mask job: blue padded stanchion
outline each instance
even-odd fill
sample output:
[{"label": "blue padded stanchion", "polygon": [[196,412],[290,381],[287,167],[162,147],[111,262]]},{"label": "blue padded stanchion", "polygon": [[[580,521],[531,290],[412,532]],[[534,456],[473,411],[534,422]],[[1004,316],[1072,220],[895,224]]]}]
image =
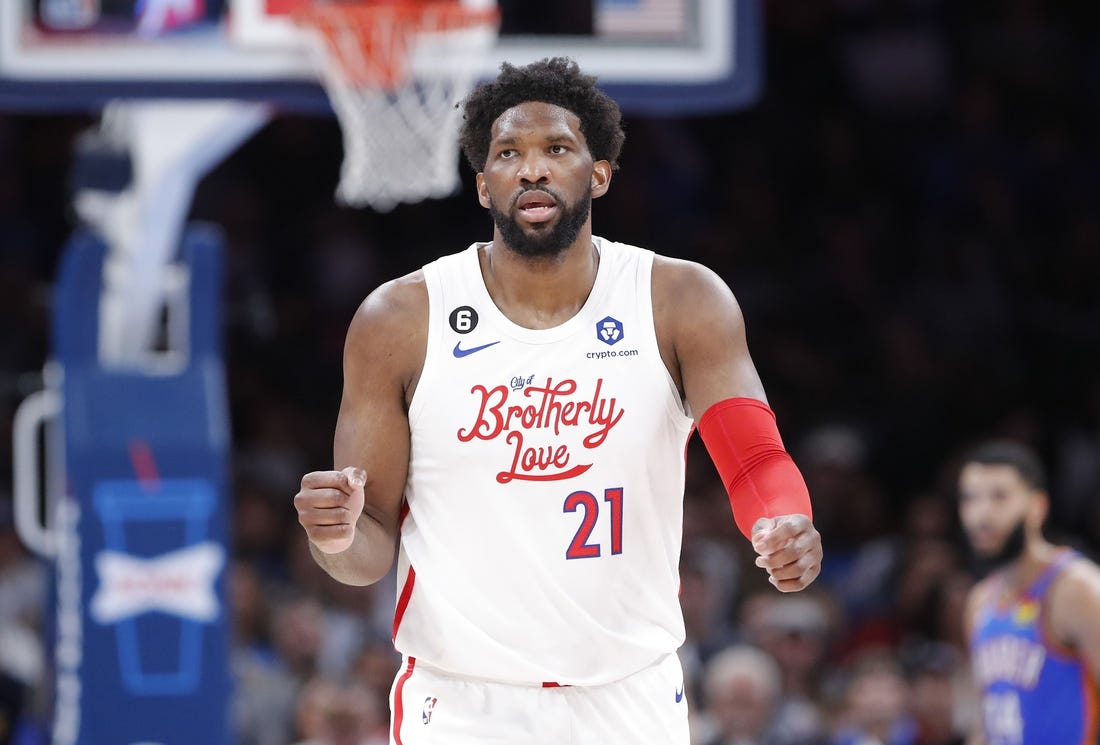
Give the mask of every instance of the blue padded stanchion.
[{"label": "blue padded stanchion", "polygon": [[67,490],[57,507],[58,549],[54,574],[54,640],[56,676],[53,722],[53,745],[129,745],[134,742],[167,745],[230,745],[230,622],[225,583],[229,505],[227,471],[230,441],[221,335],[221,236],[207,226],[190,226],[183,237],[181,255],[190,272],[187,339],[183,365],[168,373],[155,369],[105,369],[98,360],[99,306],[106,246],[93,233],[78,233],[67,246],[55,291],[54,358],[62,366],[63,422]]}]

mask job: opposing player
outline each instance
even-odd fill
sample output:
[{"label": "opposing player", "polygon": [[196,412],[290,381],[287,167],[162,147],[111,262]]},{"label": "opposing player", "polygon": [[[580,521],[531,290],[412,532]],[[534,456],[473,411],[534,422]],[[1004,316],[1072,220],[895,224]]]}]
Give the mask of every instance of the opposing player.
[{"label": "opposing player", "polygon": [[974,676],[982,691],[980,731],[971,738],[971,745],[1034,745],[1058,743],[1089,745],[1100,743],[1100,691],[1100,568],[1073,550],[1046,542],[1041,531],[1050,506],[1043,466],[1037,455],[1025,446],[1010,442],[987,442],[966,458],[959,476],[960,516],[974,555],[993,570],[970,593],[966,614]]},{"label": "opposing player", "polygon": [[677,599],[685,446],[696,425],[728,488],[736,520],[778,590],[799,591],[818,575],[822,555],[804,480],[785,451],[746,346],[742,315],[729,288],[702,266],[592,236],[590,201],[607,193],[623,140],[618,106],[568,59],[554,58],[518,68],[505,64],[498,78],[477,88],[465,103],[461,145],[476,173],[478,199],[493,217],[493,237],[373,291],[354,317],[346,339],[344,392],[335,436],[335,470],[306,474],[295,504],[317,560],[335,579],[355,585],[375,582],[390,570],[398,544],[399,597],[392,633],[406,661],[391,691],[393,743],[634,745],[689,743],[683,677],[675,652],[685,637]]}]

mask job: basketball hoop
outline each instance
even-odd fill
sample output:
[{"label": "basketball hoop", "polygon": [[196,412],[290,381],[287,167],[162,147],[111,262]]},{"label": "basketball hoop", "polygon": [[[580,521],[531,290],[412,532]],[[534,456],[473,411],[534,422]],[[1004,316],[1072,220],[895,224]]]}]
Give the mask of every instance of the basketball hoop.
[{"label": "basketball hoop", "polygon": [[296,15],[296,21],[307,30],[324,86],[341,125],[345,152],[336,196],[339,201],[352,207],[370,206],[379,211],[388,211],[401,202],[410,203],[452,195],[460,185],[457,163],[457,138],[461,123],[461,110],[456,107],[475,85],[480,63],[496,38],[500,18],[496,7],[470,7],[454,0],[353,0],[349,2],[314,2]]}]

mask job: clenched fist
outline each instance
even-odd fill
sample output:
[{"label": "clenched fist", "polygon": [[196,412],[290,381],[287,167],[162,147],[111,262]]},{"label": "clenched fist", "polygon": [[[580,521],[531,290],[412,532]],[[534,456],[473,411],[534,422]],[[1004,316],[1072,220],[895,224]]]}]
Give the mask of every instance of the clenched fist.
[{"label": "clenched fist", "polygon": [[786,515],[778,517],[759,519],[753,527],[752,538],[754,550],[758,553],[755,564],[768,572],[770,583],[782,592],[791,592],[803,589],[817,577],[821,570],[822,554],[821,536],[806,515]]},{"label": "clenched fist", "polygon": [[305,530],[310,541],[322,552],[328,554],[340,553],[348,549],[354,541],[357,522],[364,509],[364,487],[366,474],[361,468],[347,467],[340,471],[317,471],[306,474],[302,479],[301,489],[293,499],[299,521]]}]

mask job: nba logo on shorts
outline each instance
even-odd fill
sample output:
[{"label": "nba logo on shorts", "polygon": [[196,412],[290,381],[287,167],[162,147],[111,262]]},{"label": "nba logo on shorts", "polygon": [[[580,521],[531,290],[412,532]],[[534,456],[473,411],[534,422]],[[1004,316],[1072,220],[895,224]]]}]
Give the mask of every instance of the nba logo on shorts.
[{"label": "nba logo on shorts", "polygon": [[434,707],[438,699],[430,696],[425,699],[422,711],[422,722],[425,726],[430,723]]},{"label": "nba logo on shorts", "polygon": [[597,338],[609,345],[613,345],[622,339],[624,335],[623,326],[621,322],[609,316],[597,322],[596,326]]}]

